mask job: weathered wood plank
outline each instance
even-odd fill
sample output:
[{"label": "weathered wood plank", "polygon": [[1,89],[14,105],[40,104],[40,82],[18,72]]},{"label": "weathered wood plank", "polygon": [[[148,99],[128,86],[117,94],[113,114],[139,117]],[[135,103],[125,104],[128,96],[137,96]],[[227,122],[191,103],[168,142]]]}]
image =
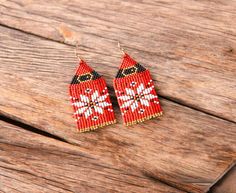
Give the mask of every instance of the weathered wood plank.
[{"label": "weathered wood plank", "polygon": [[131,168],[124,170],[115,164],[110,165],[95,156],[88,154],[77,147],[24,130],[21,128],[0,121],[0,153],[0,191],[9,192],[25,192],[23,193],[32,192],[38,193],[47,192],[101,192],[154,192],[167,193],[171,192],[176,193],[183,193],[183,192],[160,182],[147,177]]},{"label": "weathered wood plank", "polygon": [[236,185],[235,181],[236,177],[236,164],[219,182],[214,186],[210,192],[211,193],[236,193]]},{"label": "weathered wood plank", "polygon": [[[232,121],[236,122],[236,53],[236,22],[235,18],[236,8],[236,1],[227,1],[223,0],[213,1],[202,1],[188,0],[180,1],[170,0],[166,1],[138,0],[127,1],[113,0],[108,1],[102,0],[97,1],[87,0],[56,1],[38,0],[31,1],[27,0],[17,1],[1,1],[1,12],[0,23],[12,27],[48,38],[72,44],[77,38],[81,46],[80,54],[86,58],[99,71],[105,75],[110,86],[120,61],[118,49],[116,49],[116,41],[119,40],[127,46],[127,50],[137,59],[147,65],[160,88],[159,93],[163,96],[181,103]],[[104,67],[98,68],[99,64]]]},{"label": "weathered wood plank", "polygon": [[179,188],[192,192],[202,192],[208,189],[213,182],[222,174],[236,157],[236,146],[235,141],[236,137],[235,124],[208,115],[163,99],[161,101],[165,114],[163,118],[148,121],[143,124],[136,125],[128,128],[122,125],[120,113],[115,104],[115,109],[118,121],[118,124],[103,128],[90,133],[78,134],[75,129],[74,121],[71,116],[72,112],[67,94],[68,92],[68,86],[75,67],[73,63],[74,57],[74,52],[73,47],[35,37],[13,30],[0,27],[1,32],[0,37],[1,42],[0,47],[0,56],[1,60],[0,71],[0,109],[1,113],[60,137],[71,143],[78,145],[81,150],[100,159],[104,162],[111,165],[115,164],[124,169],[132,168],[154,179],[158,179]]}]

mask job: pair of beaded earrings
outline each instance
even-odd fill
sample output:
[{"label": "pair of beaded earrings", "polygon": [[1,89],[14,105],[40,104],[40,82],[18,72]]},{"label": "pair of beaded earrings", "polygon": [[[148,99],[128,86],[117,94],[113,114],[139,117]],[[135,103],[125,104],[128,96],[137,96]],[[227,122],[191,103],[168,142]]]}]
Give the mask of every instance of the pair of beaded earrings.
[{"label": "pair of beaded earrings", "polygon": [[[162,110],[154,86],[153,81],[148,70],[134,60],[120,48],[119,42],[118,45],[123,54],[123,59],[113,83],[118,102],[123,118],[124,124],[128,126],[140,122],[162,115]],[[93,130],[103,126],[112,124],[116,122],[115,116],[105,80],[95,71],[90,67],[87,64],[84,60],[80,59],[80,61],[69,88],[69,92],[72,105],[74,109],[74,114],[79,132],[83,132]]]}]

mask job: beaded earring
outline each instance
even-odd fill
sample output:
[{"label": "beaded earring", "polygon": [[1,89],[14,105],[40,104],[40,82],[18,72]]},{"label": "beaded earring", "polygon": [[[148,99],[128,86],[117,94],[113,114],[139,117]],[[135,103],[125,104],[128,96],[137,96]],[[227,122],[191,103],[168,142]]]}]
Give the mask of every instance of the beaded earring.
[{"label": "beaded earring", "polygon": [[119,42],[118,45],[121,50],[123,54],[123,59],[118,71],[116,77],[113,82],[115,91],[118,101],[122,115],[123,119],[125,125],[130,125],[138,123],[162,115],[162,109],[159,102],[149,70],[148,70],[138,63],[133,59],[121,48]]},{"label": "beaded earring", "polygon": [[[94,70],[88,66],[86,62],[78,57],[78,54],[76,54],[80,61],[72,81],[69,86],[69,93],[71,101],[74,111],[74,115],[77,125],[79,132],[83,132],[93,130],[103,126],[112,124],[116,122],[112,105],[106,84],[105,80]],[[76,53],[78,48],[78,44],[76,47]]]}]

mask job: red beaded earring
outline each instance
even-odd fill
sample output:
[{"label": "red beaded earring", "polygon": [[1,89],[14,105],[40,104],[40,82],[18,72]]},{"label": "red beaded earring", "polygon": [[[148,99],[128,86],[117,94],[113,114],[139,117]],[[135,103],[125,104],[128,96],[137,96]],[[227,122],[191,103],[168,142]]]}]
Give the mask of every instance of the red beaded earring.
[{"label": "red beaded earring", "polygon": [[114,87],[115,91],[122,114],[123,120],[125,125],[131,125],[140,122],[162,115],[162,110],[154,86],[152,78],[151,80],[150,72],[141,65],[134,60],[126,53],[121,49],[118,43],[119,48],[120,48],[124,55],[123,60],[119,68],[119,70],[114,81]]},{"label": "red beaded earring", "polygon": [[105,80],[95,71],[85,63],[81,58],[74,76],[70,85],[69,86],[69,92],[71,101],[74,111],[74,116],[76,120],[78,129],[81,132],[92,130],[96,129],[96,128],[115,123],[116,122],[111,101],[110,102],[110,97],[107,89]]}]

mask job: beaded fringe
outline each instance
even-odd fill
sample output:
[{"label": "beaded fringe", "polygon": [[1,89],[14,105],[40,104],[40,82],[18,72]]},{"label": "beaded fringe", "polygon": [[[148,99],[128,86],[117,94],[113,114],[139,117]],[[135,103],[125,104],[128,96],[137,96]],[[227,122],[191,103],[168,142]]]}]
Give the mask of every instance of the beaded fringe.
[{"label": "beaded fringe", "polygon": [[124,125],[129,126],[139,123],[143,122],[147,120],[153,119],[154,118],[159,117],[163,115],[163,112],[159,112],[161,113],[157,113],[150,116],[144,117],[144,118],[133,121],[132,122],[124,123]]},{"label": "beaded fringe", "polygon": [[99,128],[113,124],[117,123],[116,122],[116,120],[112,121],[109,121],[102,124],[90,127],[81,129],[78,129],[79,133],[81,133],[95,130]]}]

